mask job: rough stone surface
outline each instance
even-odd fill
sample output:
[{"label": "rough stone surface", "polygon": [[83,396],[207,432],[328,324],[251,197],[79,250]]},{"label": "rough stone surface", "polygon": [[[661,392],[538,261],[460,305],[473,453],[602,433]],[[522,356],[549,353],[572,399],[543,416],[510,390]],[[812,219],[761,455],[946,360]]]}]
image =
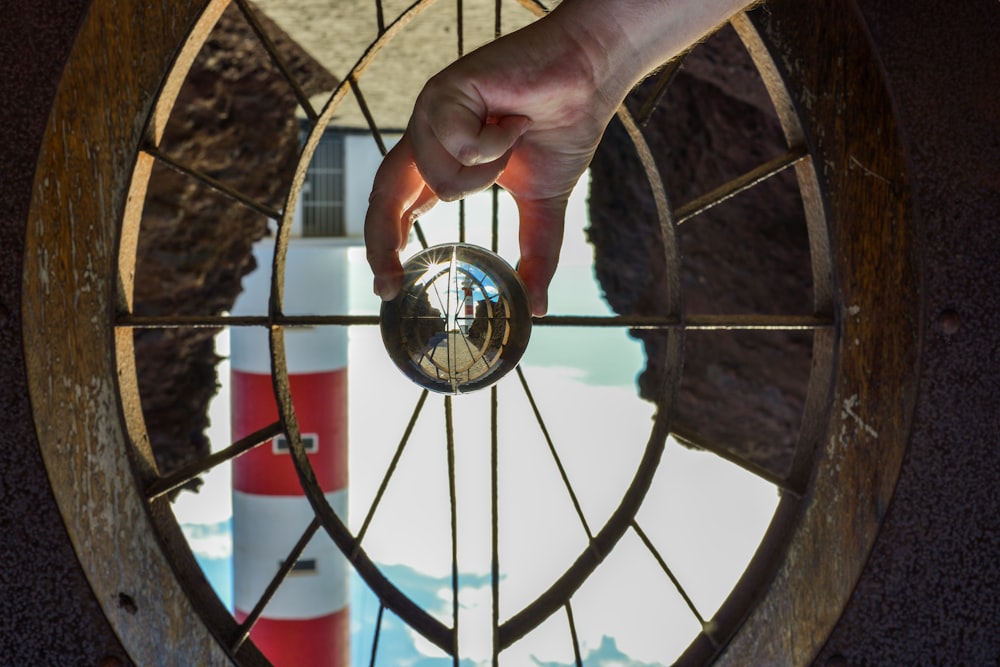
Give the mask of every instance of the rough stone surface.
[{"label": "rough stone surface", "polygon": [[[781,130],[760,79],[734,31],[725,28],[691,53],[665,96],[660,101],[643,129],[673,206],[678,207],[786,151]],[[788,171],[682,224],[678,236],[684,309],[688,314],[812,314],[811,281],[806,226],[794,176]],[[689,332],[686,339],[682,390],[676,412],[678,421],[741,455],[778,473],[786,471],[794,450],[809,369],[810,336],[790,333]],[[621,314],[667,315],[663,298],[666,261],[660,245],[647,240],[660,237],[654,205],[642,166],[621,125],[612,124],[592,164],[589,237],[595,246],[597,276],[612,307]],[[647,366],[639,381],[643,397],[653,398],[667,368],[662,335],[638,330],[646,350]],[[657,84],[650,78],[630,96],[630,106],[636,113]]]},{"label": "rough stone surface", "polygon": [[103,657],[125,660],[124,653],[103,616],[72,549],[49,486],[36,439],[28,397],[22,341],[20,289],[24,235],[37,153],[61,70],[86,7],[86,0],[74,0],[57,4],[21,2],[4,4],[0,24],[0,91],[4,91],[0,114],[0,241],[0,449],[0,665],[93,666]]},{"label": "rough stone surface", "polygon": [[[294,170],[300,143],[296,97],[234,3],[227,9],[198,56],[179,95],[161,146],[163,151],[262,204],[280,210]],[[139,315],[214,315],[230,309],[240,290],[241,278],[255,267],[251,245],[269,231],[267,218],[197,180],[157,162],[150,180],[137,252],[135,313]],[[207,455],[208,403],[217,390],[214,329],[186,329],[139,330],[135,337],[138,379],[146,424],[161,473]],[[272,23],[264,23],[278,51],[308,95],[333,88],[336,80]]]}]

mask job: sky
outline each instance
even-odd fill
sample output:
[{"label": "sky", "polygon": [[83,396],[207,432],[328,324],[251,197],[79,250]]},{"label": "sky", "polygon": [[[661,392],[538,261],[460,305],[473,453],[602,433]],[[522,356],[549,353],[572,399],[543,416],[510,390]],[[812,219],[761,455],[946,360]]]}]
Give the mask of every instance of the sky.
[{"label": "sky", "polygon": [[[630,481],[652,426],[653,405],[636,398],[635,378],[644,365],[642,346],[623,331],[536,327],[521,365],[591,530],[600,530]],[[703,615],[709,618],[738,579],[770,521],[778,499],[776,488],[710,455],[670,443],[637,519]],[[508,375],[497,385],[500,404],[501,619],[515,613],[556,579],[586,546],[586,537],[515,374]],[[401,589],[450,626],[451,612],[449,499],[442,441],[444,415],[441,397],[431,396],[365,540],[366,551]],[[642,543],[630,530],[615,550],[573,597],[574,617],[585,666],[644,667],[670,663],[696,635],[700,626]],[[462,580],[459,644],[467,665],[489,665],[491,616],[489,502],[489,391],[454,398],[460,571]],[[375,328],[354,327],[349,335],[350,435],[350,526],[357,531],[420,393],[391,363]],[[173,507],[193,550],[224,602],[231,605],[231,511],[228,465],[207,474],[200,494],[183,493]],[[561,262],[550,291],[551,314],[608,314],[592,270],[592,250],[585,240],[585,187],[580,186],[571,201]],[[501,664],[555,667],[574,663],[565,615],[556,614],[502,656]],[[396,618],[388,617],[379,642],[379,663],[431,667],[452,663]],[[368,665],[377,601],[356,578],[351,593],[353,665]],[[352,312],[378,312],[362,247],[349,251],[351,271],[349,296]],[[489,196],[484,195],[467,203],[469,240],[488,246]],[[230,444],[227,386],[211,406],[213,448]],[[442,206],[422,221],[428,237],[448,240],[453,213]],[[516,240],[511,233],[501,239],[500,255],[516,260]],[[513,202],[502,200],[501,219],[513,217]],[[228,360],[220,368],[220,380],[227,384]],[[225,336],[218,337],[219,354],[227,354]],[[404,255],[420,248],[413,243]]]}]

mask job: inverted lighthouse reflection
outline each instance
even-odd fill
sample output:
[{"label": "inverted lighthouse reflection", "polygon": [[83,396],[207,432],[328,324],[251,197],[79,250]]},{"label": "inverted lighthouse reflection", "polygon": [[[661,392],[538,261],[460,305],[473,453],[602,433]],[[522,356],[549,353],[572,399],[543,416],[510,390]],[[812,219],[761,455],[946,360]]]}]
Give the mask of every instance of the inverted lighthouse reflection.
[{"label": "inverted lighthouse reflection", "polygon": [[[247,452],[233,462],[233,562],[235,618],[242,623],[252,612],[261,596],[315,516],[300,484],[285,437],[279,436]],[[346,667],[350,664],[349,567],[341,552],[323,531],[315,533],[251,629],[251,638],[276,667]],[[343,519],[347,517],[348,424],[347,419],[347,332],[341,327],[288,328],[284,333],[290,389],[304,445],[317,481],[330,505]],[[334,240],[293,238],[287,247],[284,313],[345,312],[347,297],[347,247]],[[268,331],[257,327],[233,327],[231,334],[232,402],[232,435],[237,440],[278,421],[278,413],[272,386]],[[266,238],[254,247],[258,269],[244,279],[244,290],[234,308],[233,315],[260,315],[268,312],[274,242]]]},{"label": "inverted lighthouse reflection", "polygon": [[401,292],[393,301],[383,304],[381,312],[382,337],[390,357],[404,374],[419,385],[433,391],[449,394],[467,393],[492,385],[515,367],[526,349],[531,330],[531,316],[526,288],[512,267],[496,254],[478,246],[461,243],[449,243],[425,249],[406,261]]}]

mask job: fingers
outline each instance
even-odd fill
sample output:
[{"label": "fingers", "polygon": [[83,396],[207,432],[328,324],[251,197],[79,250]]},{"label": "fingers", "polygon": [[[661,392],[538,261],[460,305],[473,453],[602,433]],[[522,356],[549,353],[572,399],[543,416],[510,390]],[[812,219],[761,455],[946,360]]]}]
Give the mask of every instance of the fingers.
[{"label": "fingers", "polygon": [[408,138],[405,134],[393,149],[389,151],[376,173],[366,215],[364,233],[368,260],[374,275],[373,291],[384,300],[391,300],[398,294],[402,281],[403,273],[398,252],[405,246],[413,220],[436,203],[437,199],[432,191],[426,185],[415,165],[412,147]]},{"label": "fingers", "polygon": [[411,123],[415,159],[426,182],[440,199],[448,201],[456,200],[487,188],[495,182],[506,166],[512,149],[530,125],[530,120],[523,116],[507,116],[492,122],[486,122],[460,104],[455,104],[438,109],[438,113],[430,115],[424,113],[416,114]]},{"label": "fingers", "polygon": [[517,270],[527,288],[533,316],[543,316],[547,311],[548,297],[547,292],[556,269],[562,244],[566,203],[565,197],[552,200],[528,202],[519,202],[520,229],[519,234],[521,255]]}]

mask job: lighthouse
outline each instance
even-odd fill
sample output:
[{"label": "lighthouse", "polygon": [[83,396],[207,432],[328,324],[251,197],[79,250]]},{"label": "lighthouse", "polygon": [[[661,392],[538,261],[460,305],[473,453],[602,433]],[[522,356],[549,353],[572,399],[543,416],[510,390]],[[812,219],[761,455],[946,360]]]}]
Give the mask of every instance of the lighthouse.
[{"label": "lighthouse", "polygon": [[[368,191],[380,158],[372,138],[327,132],[317,148],[296,211],[286,255],[282,312],[287,315],[348,313],[348,249],[360,242]],[[284,434],[239,456],[233,463],[234,616],[241,622],[245,620],[315,515],[301,487]],[[348,667],[350,660],[349,565],[326,532],[319,530],[305,548],[251,630],[250,637],[276,667]],[[348,449],[348,336],[343,326],[319,326],[284,329],[286,369],[303,444],[326,501],[347,523]],[[239,439],[278,421],[278,411],[273,390],[268,332],[263,327],[234,327],[231,332],[232,437]],[[242,292],[233,309],[233,315],[266,315],[271,288],[274,238],[265,238],[253,247],[258,268],[244,279]],[[345,168],[348,151],[353,150],[351,174]]]},{"label": "lighthouse", "polygon": [[[233,464],[234,613],[239,622],[246,618],[315,514],[301,487],[284,434],[238,457]],[[250,636],[276,667],[311,665],[318,667],[346,667],[349,663],[349,570],[345,558],[326,533],[320,530],[309,542],[253,628]],[[285,331],[286,355],[291,394],[307,455],[327,501],[345,521],[347,516],[347,332],[341,327],[317,327]],[[346,248],[319,240],[295,239],[288,244],[285,313],[343,312],[347,291]],[[256,328],[236,328],[231,332],[232,413],[233,437],[239,439],[277,421],[278,414],[271,377],[268,331]],[[235,314],[266,313],[273,241],[265,240],[254,248],[259,267],[247,280]]]}]

